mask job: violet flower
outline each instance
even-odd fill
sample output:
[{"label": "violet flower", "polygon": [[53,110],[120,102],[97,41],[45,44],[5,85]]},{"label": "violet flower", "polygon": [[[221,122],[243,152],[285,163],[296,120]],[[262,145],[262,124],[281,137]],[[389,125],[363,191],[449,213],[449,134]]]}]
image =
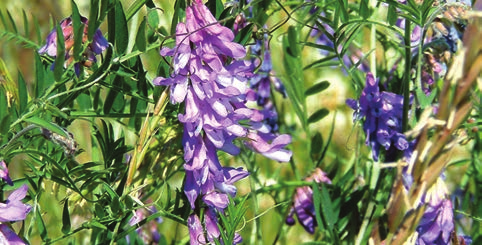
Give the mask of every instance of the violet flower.
[{"label": "violet flower", "polygon": [[5,182],[11,186],[13,186],[13,183],[9,175],[9,172],[5,162],[3,160],[1,161],[0,162],[0,178],[4,180]]},{"label": "violet flower", "polygon": [[[269,38],[267,33],[263,33],[262,38],[255,38],[255,44],[249,46],[249,52],[252,58],[251,63],[258,69],[249,79],[250,88],[254,91],[255,99],[264,117],[263,124],[269,127],[269,131],[273,133],[278,132],[278,114],[272,99],[272,88],[281,94],[285,99],[287,96],[284,85],[282,83],[276,76],[272,66],[271,55],[269,44]],[[235,34],[249,23],[243,13],[242,13],[236,17],[233,27]],[[253,18],[253,6],[248,7],[248,18]],[[252,1],[248,0],[247,5]]]},{"label": "violet flower", "polygon": [[[77,76],[80,74],[80,65],[87,67],[92,66],[92,63],[97,62],[96,55],[101,54],[108,46],[108,41],[104,37],[101,31],[98,28],[94,34],[92,42],[88,44],[88,46],[82,55],[82,59],[73,65]],[[72,19],[71,17],[67,17],[60,22],[60,26],[63,32],[65,44],[65,60],[64,67],[67,67],[74,62],[73,50],[74,42],[74,32]],[[53,57],[57,57],[57,35],[55,27],[47,37],[47,44],[42,47],[38,50],[39,54],[46,54]],[[81,21],[84,26],[82,41],[83,43],[87,43],[88,27],[88,19],[82,16],[81,17]],[[55,64],[52,64],[52,70],[53,68]]]},{"label": "violet flower", "polygon": [[[176,25],[176,46],[172,48],[161,48],[161,56],[173,56],[173,74],[167,78],[158,77],[152,82],[156,85],[170,86],[172,103],[184,103],[185,107],[184,114],[179,114],[178,118],[184,125],[183,144],[186,176],[183,189],[194,212],[187,220],[191,238],[191,244],[198,244],[221,239],[216,223],[218,214],[223,212],[229,202],[228,194],[233,198],[236,194],[235,182],[248,176],[250,174],[241,168],[222,167],[217,156],[217,149],[232,154],[238,154],[241,150],[232,142],[237,138],[247,139],[246,145],[262,154],[280,161],[289,161],[291,153],[283,148],[292,140],[288,135],[277,135],[264,131],[268,127],[263,124],[263,114],[256,110],[247,108],[246,103],[254,98],[249,93],[247,81],[252,74],[253,66],[248,62],[240,59],[246,56],[246,49],[233,41],[234,35],[230,29],[220,25],[201,0],[195,0],[186,10],[186,22]],[[203,207],[206,215],[202,217],[197,216]],[[207,238],[203,236],[206,231]]]},{"label": "violet flower", "polygon": [[[252,61],[259,69],[249,80],[251,88],[256,92],[256,100],[258,105],[262,108],[262,113],[265,119],[265,123],[270,127],[270,132],[278,132],[278,115],[274,104],[271,98],[272,96],[271,89],[272,87],[286,98],[287,94],[284,86],[280,80],[275,75],[272,66],[271,57],[268,40],[268,35],[264,34],[262,40],[256,40],[255,45],[251,45],[250,48],[251,54],[255,57]],[[262,60],[261,60],[257,57],[262,57]]]},{"label": "violet flower", "polygon": [[[457,236],[455,232],[453,207],[451,201],[448,197],[448,190],[444,180],[443,172],[442,174],[431,187],[422,196],[418,205],[426,205],[425,211],[410,240],[415,241],[415,245],[421,245],[436,244],[445,245],[452,244],[452,240],[455,235],[460,242],[462,240],[468,244],[472,243],[470,237],[464,236]],[[407,171],[413,167],[406,166],[403,172],[403,184],[407,192],[409,191],[413,182],[412,175]],[[404,154],[405,162],[410,163],[411,154],[415,147],[415,143],[412,143],[406,152],[410,152],[410,154]]]},{"label": "violet flower", "polygon": [[[28,185],[24,185],[19,188],[11,193],[8,197],[5,203],[0,203],[0,222],[4,223],[5,222],[17,221],[24,220],[32,208],[28,205],[24,204],[21,200],[25,198],[28,190]],[[10,229],[8,225],[4,224],[0,224],[0,244],[26,244]]]},{"label": "violet flower", "polygon": [[347,99],[346,103],[354,110],[354,120],[358,120],[365,118],[363,128],[366,134],[366,144],[372,147],[373,160],[378,161],[380,149],[382,146],[388,151],[395,148],[402,151],[408,150],[409,144],[405,136],[402,134],[403,96],[388,92],[379,92],[378,82],[371,73],[367,73],[366,84],[359,101],[351,99]]},{"label": "violet flower", "polygon": [[[313,234],[317,225],[316,216],[313,198],[313,189],[309,186],[304,186],[296,188],[296,192],[293,198],[293,205],[290,209],[286,222],[289,225],[294,225],[295,223],[294,215],[296,214],[298,220],[307,232]],[[320,169],[316,168],[313,173],[313,174],[306,178],[306,181],[314,181],[317,183],[326,183],[331,184],[331,180],[328,178],[327,174]]]},{"label": "violet flower", "polygon": [[425,204],[427,205],[424,213],[416,229],[417,238],[415,244],[420,245],[436,244],[445,245],[452,244],[452,236],[457,236],[458,241],[463,240],[468,243],[463,244],[470,244],[471,240],[470,237],[462,236],[458,236],[455,234],[455,230],[453,208],[451,200],[447,198],[448,190],[441,176],[436,183],[430,188],[422,199],[421,204]]},{"label": "violet flower", "polygon": [[8,225],[4,224],[0,224],[0,244],[17,245],[25,245],[28,244],[24,242]]},{"label": "violet flower", "polygon": [[7,199],[5,203],[0,203],[0,222],[4,222],[24,220],[29,212],[31,208],[29,205],[23,204],[21,200],[25,197],[28,190],[28,185],[24,185],[19,188],[11,193]]}]

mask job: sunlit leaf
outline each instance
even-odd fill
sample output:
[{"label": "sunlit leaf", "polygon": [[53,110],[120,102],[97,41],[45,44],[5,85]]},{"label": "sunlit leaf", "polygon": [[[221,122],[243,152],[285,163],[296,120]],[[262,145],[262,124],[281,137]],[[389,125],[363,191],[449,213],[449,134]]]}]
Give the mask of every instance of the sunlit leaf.
[{"label": "sunlit leaf", "polygon": [[323,91],[329,87],[330,85],[331,84],[327,81],[323,81],[321,82],[316,84],[309,88],[305,91],[305,96],[307,96],[314,95]]},{"label": "sunlit leaf", "polygon": [[323,108],[318,110],[314,113],[308,118],[308,123],[315,123],[319,121],[325,117],[329,114],[329,111],[325,108]]}]

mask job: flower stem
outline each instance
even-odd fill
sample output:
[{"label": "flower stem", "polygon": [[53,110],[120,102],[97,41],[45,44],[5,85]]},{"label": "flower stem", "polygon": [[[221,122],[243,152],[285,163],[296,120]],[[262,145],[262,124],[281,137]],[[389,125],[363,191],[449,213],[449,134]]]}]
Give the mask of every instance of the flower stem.
[{"label": "flower stem", "polygon": [[403,101],[403,107],[402,128],[402,132],[405,132],[408,128],[408,114],[409,108],[410,84],[411,58],[411,44],[410,46],[411,40],[411,23],[408,17],[405,21],[405,33],[404,37],[405,51],[405,72],[402,83]]}]

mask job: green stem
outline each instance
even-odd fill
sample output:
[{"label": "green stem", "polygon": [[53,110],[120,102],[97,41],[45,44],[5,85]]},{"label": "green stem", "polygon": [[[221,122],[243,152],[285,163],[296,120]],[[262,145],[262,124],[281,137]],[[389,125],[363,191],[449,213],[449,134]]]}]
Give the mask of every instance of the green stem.
[{"label": "green stem", "polygon": [[12,143],[13,143],[23,135],[29,131],[33,129],[38,127],[37,125],[31,124],[33,125],[28,125],[28,126],[24,128],[15,135],[14,136],[6,145],[0,147],[0,149],[5,148],[8,153],[8,146],[12,145]]},{"label": "green stem", "polygon": [[371,26],[370,33],[370,51],[371,49],[370,58],[370,70],[373,75],[376,79],[377,75],[376,64],[376,27],[373,23]]},{"label": "green stem", "polygon": [[405,21],[405,33],[404,37],[405,49],[405,71],[402,83],[403,101],[403,109],[402,128],[402,132],[407,131],[408,127],[408,115],[409,107],[410,85],[410,81],[411,75],[410,77],[411,65],[411,24],[408,18]]},{"label": "green stem", "polygon": [[[49,101],[61,96],[77,91],[80,91],[93,85],[104,78],[107,74],[107,72],[105,72],[91,82],[79,87],[74,88],[70,90],[68,90],[64,92],[55,94],[48,98],[47,97],[47,101]],[[109,71],[111,66],[112,66],[112,63],[109,63],[109,65],[106,70],[107,71]],[[46,93],[46,95],[50,94],[51,91],[48,92],[50,93]],[[54,87],[55,87],[55,85],[51,86]]]}]

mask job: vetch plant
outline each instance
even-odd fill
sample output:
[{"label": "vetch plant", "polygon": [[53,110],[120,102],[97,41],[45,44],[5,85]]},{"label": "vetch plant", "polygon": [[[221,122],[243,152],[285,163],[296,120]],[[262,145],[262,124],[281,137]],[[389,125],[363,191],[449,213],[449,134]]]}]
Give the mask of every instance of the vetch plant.
[{"label": "vetch plant", "polygon": [[453,0],[309,1],[222,1],[218,0],[128,1],[72,0],[68,2],[46,1],[17,2],[15,12],[8,3],[0,3],[0,222],[0,244],[294,244],[481,244],[482,195],[480,191],[482,138],[481,100],[481,8],[478,2]]}]

